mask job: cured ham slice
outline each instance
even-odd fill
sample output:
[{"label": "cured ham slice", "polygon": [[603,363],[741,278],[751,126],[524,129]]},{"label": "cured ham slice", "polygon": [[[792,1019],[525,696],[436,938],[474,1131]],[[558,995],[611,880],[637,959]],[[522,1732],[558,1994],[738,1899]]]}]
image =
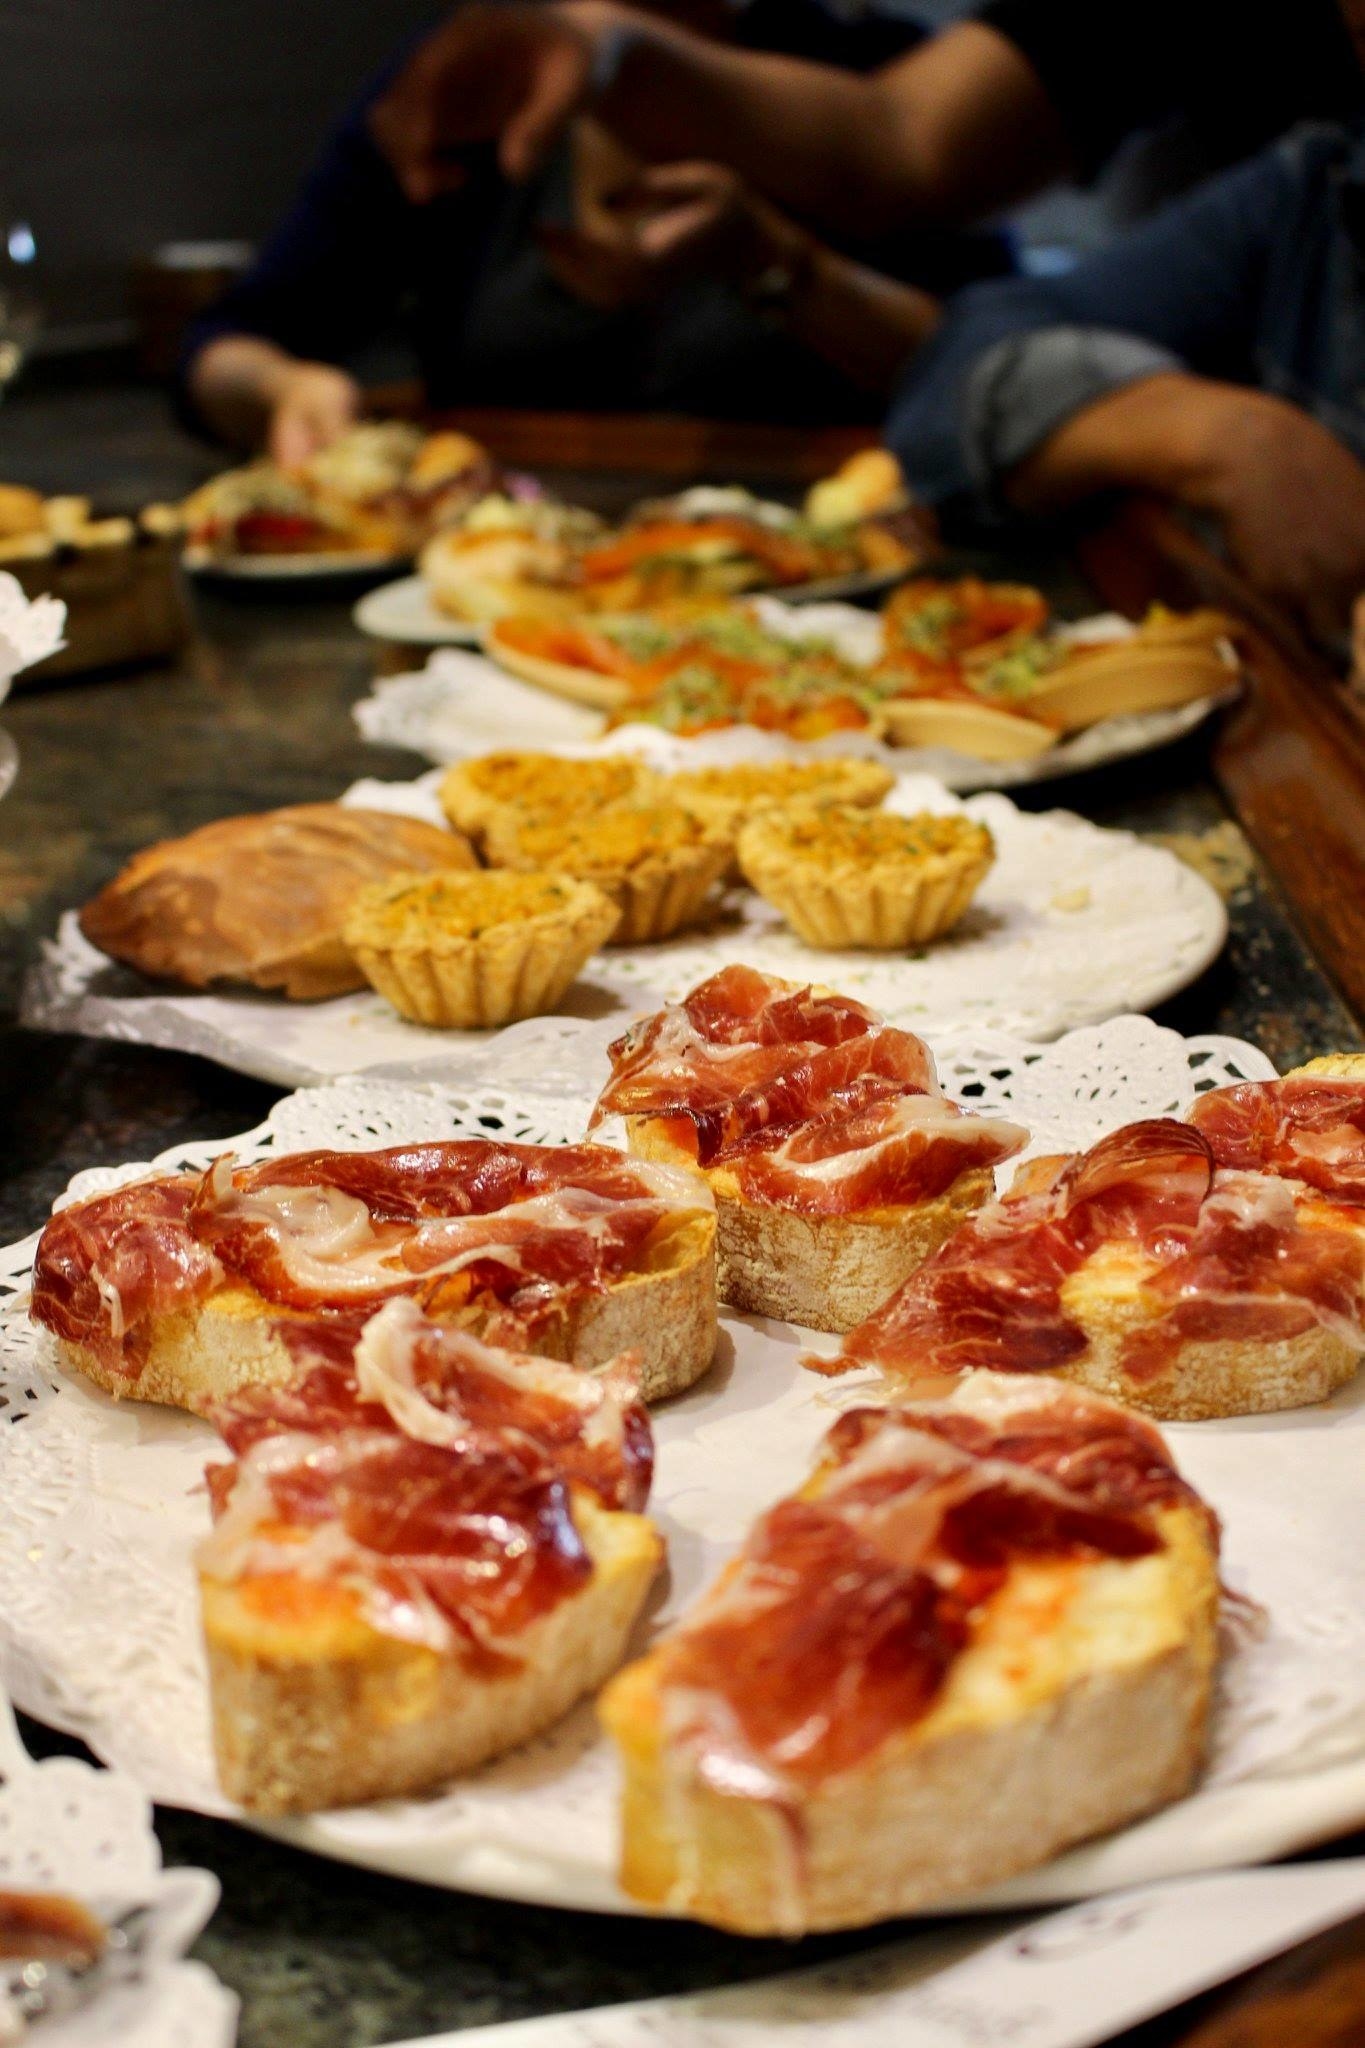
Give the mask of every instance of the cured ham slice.
[{"label": "cured ham slice", "polygon": [[57,1211],[44,1228],[35,1261],[31,1302],[31,1318],[67,1342],[83,1345],[113,1369],[136,1371],[149,1343],[154,1322],[202,1300],[222,1278],[222,1268],[212,1251],[198,1240],[189,1224],[197,1183],[189,1176],[169,1176],[129,1184]]},{"label": "cured ham slice", "polygon": [[527,1444],[505,1445],[491,1438],[465,1440],[456,1451],[396,1434],[357,1428],[332,1436],[293,1433],[263,1437],[214,1488],[219,1520],[198,1554],[201,1571],[222,1585],[252,1582],[266,1595],[281,1592],[281,1580],[324,1585],[350,1593],[369,1628],[383,1636],[445,1652],[456,1649],[476,1671],[505,1668],[515,1636],[588,1581],[593,1569],[572,1515],[566,1481]]},{"label": "cured ham slice", "polygon": [[1250,1083],[1214,1090],[1197,1099],[1188,1120],[1204,1136],[1219,1167],[1265,1172],[1300,1181],[1342,1204],[1365,1204],[1365,1080],[1307,1074],[1269,1082]]},{"label": "cured ham slice", "polygon": [[966,1171],[991,1168],[1019,1147],[1023,1133],[1005,1120],[967,1115],[940,1095],[909,1094],[883,1097],[842,1110],[834,1110],[784,1133],[760,1133],[757,1142],[742,1141],[728,1152],[726,1162],[741,1194],[750,1201],[765,1201],[813,1214],[845,1214],[878,1206],[907,1206],[941,1198]]},{"label": "cured ham slice", "polygon": [[1027,1133],[1004,1119],[966,1115],[942,1096],[928,1047],[852,999],[734,966],[637,1026],[609,1049],[614,1071],[594,1110],[594,1124],[611,1112],[624,1116],[632,1154],[697,1166],[717,1200],[718,1290],[733,1307],[844,1332],[878,1306],[992,1189],[992,1169],[1023,1146]]},{"label": "cured ham slice", "polygon": [[[1204,1131],[1166,1118],[1128,1126],[1078,1157],[1024,1173],[1019,1189],[971,1218],[880,1310],[849,1335],[833,1370],[869,1364],[904,1378],[967,1370],[1104,1372],[1104,1386],[1160,1413],[1239,1412],[1200,1408],[1197,1392],[1173,1393],[1172,1376],[1189,1363],[1190,1346],[1244,1346],[1243,1366],[1255,1382],[1257,1351],[1305,1340],[1331,1340],[1333,1381],[1347,1375],[1365,1342],[1365,1249],[1358,1234],[1336,1226],[1330,1211],[1297,1202],[1290,1186],[1269,1176],[1219,1167]],[[1241,1390],[1244,1405],[1297,1405],[1281,1399],[1259,1402],[1254,1384]]]},{"label": "cured ham slice", "polygon": [[[946,1400],[850,1410],[828,1434],[809,1482],[759,1519],[739,1555],[688,1617],[608,1688],[601,1711],[626,1763],[624,1883],[640,1898],[750,1931],[801,1932],[902,1909],[1044,1858],[1061,1844],[1179,1793],[1198,1758],[1215,1645],[1218,1527],[1149,1425],[1113,1404],[1059,1383],[976,1374]],[[1127,1754],[1130,1728],[1143,1783],[1087,1780],[1086,1756]],[[1179,1667],[1178,1704],[1162,1695],[1165,1677]]]},{"label": "cured ham slice", "polygon": [[289,1338],[297,1377],[284,1388],[250,1388],[213,1411],[235,1460],[208,1469],[214,1526],[197,1553],[219,1775],[227,1793],[257,1811],[297,1811],[430,1788],[545,1728],[616,1666],[662,1556],[662,1545],[642,1514],[652,1467],[652,1440],[628,1357],[595,1376],[497,1349],[427,1320],[409,1299],[392,1300],[373,1315],[293,1325]]},{"label": "cured ham slice", "polygon": [[480,1301],[494,1317],[486,1333],[505,1339],[531,1335],[570,1300],[601,1293],[646,1262],[658,1233],[711,1204],[695,1177],[654,1162],[631,1162],[601,1147],[517,1147],[486,1139],[367,1153],[311,1152],[236,1170],[223,1158],[203,1175],[154,1177],[59,1212],[43,1232],[35,1263],[33,1317],[114,1370],[135,1374],[153,1330],[228,1285],[248,1286],[270,1307],[319,1314],[345,1312],[406,1293],[446,1315]]},{"label": "cured ham slice", "polygon": [[[731,967],[644,1022],[610,1048],[614,1072],[594,1111],[594,1124],[609,1112],[687,1127],[683,1147],[703,1168],[743,1160],[736,1172],[745,1191],[793,1208],[829,1213],[932,1196],[973,1164],[993,1164],[1019,1148],[1025,1134],[1002,1120],[968,1120],[942,1101],[929,1049],[913,1034],[896,1029],[851,999],[789,984],[744,967]],[[858,1164],[842,1183],[832,1165],[842,1142]],[[907,1112],[903,1097],[931,1097],[941,1108]],[[910,1172],[910,1158],[925,1161],[923,1187]],[[911,1137],[934,1126],[936,1146]],[[757,1154],[770,1148],[775,1159],[759,1165]],[[892,1101],[902,1105],[896,1115],[883,1112]],[[884,1170],[880,1186],[873,1166],[878,1160]],[[956,1174],[949,1171],[954,1150],[959,1154]],[[819,1161],[820,1172],[799,1171]]]},{"label": "cured ham slice", "polygon": [[640,1510],[648,1497],[653,1461],[652,1432],[638,1388],[638,1363],[631,1353],[590,1374],[543,1358],[489,1346],[463,1330],[430,1321],[409,1298],[397,1298],[363,1321],[348,1324],[299,1322],[281,1325],[298,1377],[281,1387],[250,1387],[214,1407],[209,1416],[234,1455],[242,1456],[266,1436],[285,1434],[332,1435],[348,1429],[395,1432],[451,1449],[489,1435],[552,1457],[564,1477],[591,1490],[604,1506]]}]

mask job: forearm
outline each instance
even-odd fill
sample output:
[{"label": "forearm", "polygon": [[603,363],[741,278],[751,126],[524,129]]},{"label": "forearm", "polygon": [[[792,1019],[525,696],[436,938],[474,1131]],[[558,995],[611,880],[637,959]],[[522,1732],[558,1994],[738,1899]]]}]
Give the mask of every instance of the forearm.
[{"label": "forearm", "polygon": [[1265,395],[1177,370],[1144,377],[1085,406],[1055,429],[1001,481],[1005,498],[1019,510],[1032,514],[1048,514],[1104,492],[1121,489],[1150,491],[1204,509],[1214,509],[1216,482],[1224,467],[1228,447],[1237,445],[1267,409],[1281,404]]},{"label": "forearm", "polygon": [[[725,48],[606,0],[563,0],[556,11],[594,44],[601,73],[591,106],[596,117],[644,160],[656,162],[693,158],[724,162],[757,189],[811,222],[838,234],[865,236],[912,220],[920,206],[915,176],[881,81],[769,54]],[[608,63],[609,39],[621,39]]]},{"label": "forearm", "polygon": [[784,254],[780,240],[774,240],[772,264],[790,269],[793,280],[785,311],[786,329],[805,347],[835,367],[854,384],[883,402],[888,398],[908,358],[931,336],[942,314],[939,304],[930,294],[888,278],[797,231],[797,238]]},{"label": "forearm", "polygon": [[298,359],[267,339],[247,334],[227,334],[208,341],[191,362],[186,383],[195,408],[207,426],[224,441],[241,448],[258,448],[266,441],[271,419],[291,375],[299,368]]}]

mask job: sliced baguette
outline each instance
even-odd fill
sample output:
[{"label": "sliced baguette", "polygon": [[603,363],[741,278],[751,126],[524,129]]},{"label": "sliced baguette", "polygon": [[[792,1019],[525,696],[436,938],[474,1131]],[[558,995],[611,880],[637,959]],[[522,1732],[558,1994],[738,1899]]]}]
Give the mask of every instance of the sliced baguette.
[{"label": "sliced baguette", "polygon": [[908,696],[887,698],[878,708],[878,716],[890,743],[897,746],[946,748],[985,760],[1000,761],[1032,758],[1058,743],[1057,729],[1029,716],[982,701],[975,703],[955,697]]},{"label": "sliced baguette", "polygon": [[742,1933],[791,1935],[862,1924],[948,1901],[1036,1865],[1074,1843],[1128,1822],[1182,1795],[1199,1766],[1216,1650],[1218,1567],[1204,1519],[1196,1507],[1180,1505],[1159,1512],[1163,1549],[1135,1560],[1051,1561],[1014,1567],[929,1715],[785,1810],[678,1775],[668,1747],[657,1650],[619,1674],[601,1697],[600,1715],[624,1764],[622,1882],[632,1897]]},{"label": "sliced baguette", "polygon": [[1180,1343],[1166,1368],[1153,1377],[1130,1371],[1124,1362],[1125,1345],[1150,1322],[1152,1311],[1143,1296],[1144,1281],[1157,1267],[1135,1246],[1113,1243],[1101,1247],[1062,1285],[1062,1310],[1085,1331],[1088,1342],[1084,1355],[1059,1371],[1064,1378],[1162,1420],[1195,1421],[1285,1410],[1322,1402],[1355,1375],[1361,1353],[1342,1337],[1316,1323],[1297,1335],[1260,1342],[1243,1337]]},{"label": "sliced baguette", "polygon": [[484,651],[511,675],[556,695],[604,712],[613,712],[625,707],[631,700],[630,686],[621,679],[590,668],[531,654],[503,639],[496,622],[485,629],[483,637]]},{"label": "sliced baguette", "polygon": [[[849,1215],[809,1215],[750,1200],[741,1193],[732,1171],[723,1165],[703,1170],[716,1204],[717,1293],[732,1308],[842,1335],[868,1318],[957,1228],[967,1215],[993,1197],[994,1181],[990,1168],[975,1168],[961,1175],[943,1195],[918,1205],[880,1207]],[[700,1171],[692,1154],[673,1136],[666,1120],[631,1116],[626,1121],[631,1154]]]},{"label": "sliced baguette", "polygon": [[[692,1385],[710,1367],[716,1344],[716,1227],[714,1217],[699,1211],[655,1238],[646,1268],[615,1283],[605,1293],[580,1297],[527,1348],[587,1368],[633,1349],[641,1354],[641,1394],[648,1402],[666,1398]],[[218,1288],[205,1302],[156,1322],[136,1375],[121,1371],[84,1346],[61,1342],[63,1361],[115,1397],[157,1402],[202,1413],[247,1385],[284,1384],[295,1370],[280,1327],[293,1319],[312,1321],[315,1311],[292,1311],[271,1302],[249,1286],[234,1282]],[[486,1317],[464,1319],[477,1334],[486,1324]]]},{"label": "sliced baguette", "polygon": [[220,1782],[227,1796],[254,1813],[283,1815],[426,1791],[545,1730],[616,1669],[662,1558],[662,1544],[646,1517],[602,1509],[581,1489],[573,1490],[573,1515],[595,1567],[590,1581],[524,1629],[516,1644],[521,1667],[502,1674],[473,1673],[457,1658],[376,1632],[360,1613],[353,1593],[328,1581],[275,1577],[228,1584],[201,1574],[200,1584],[210,1683],[213,1739]]},{"label": "sliced baguette", "polygon": [[1029,709],[1069,733],[1108,718],[1174,707],[1225,690],[1237,677],[1215,645],[1193,643],[1149,644],[1137,638],[1099,649],[1077,653],[1053,674],[1042,676],[1025,701]]}]

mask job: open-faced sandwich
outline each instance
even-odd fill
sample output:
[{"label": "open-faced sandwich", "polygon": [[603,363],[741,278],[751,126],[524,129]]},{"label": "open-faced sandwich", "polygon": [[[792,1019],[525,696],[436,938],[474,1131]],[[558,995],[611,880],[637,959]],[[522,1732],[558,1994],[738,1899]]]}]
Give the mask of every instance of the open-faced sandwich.
[{"label": "open-faced sandwich", "polygon": [[468,841],[460,835],[400,814],[329,804],[312,804],[216,821],[180,839],[161,841],[141,851],[80,913],[80,931],[98,950],[146,975],[200,989],[231,982],[277,991],[295,1000],[318,1000],[365,987],[366,977],[342,934],[347,914],[365,888],[403,878],[471,870],[478,864]]},{"label": "open-faced sandwich", "polygon": [[1034,1159],[1021,1170],[1004,1198],[972,1216],[875,1314],[848,1336],[837,1361],[806,1361],[825,1371],[872,1364],[900,1383],[968,1369],[1057,1373],[1165,1419],[1191,1420],[1292,1408],[1323,1399],[1355,1374],[1365,1340],[1365,1082],[1308,1078],[1211,1092],[1186,1122],[1165,1118],[1125,1126],[1080,1155]]},{"label": "open-faced sandwich", "polygon": [[1053,623],[1047,602],[1036,589],[966,577],[951,581],[917,579],[894,592],[883,612],[884,650],[875,673],[899,685],[883,702],[887,735],[901,745],[946,746],[987,759],[1021,758],[1047,750],[1060,737],[1116,715],[1174,707],[1225,690],[1235,674],[1227,649],[1228,621],[1210,610],[1179,617],[1156,607],[1134,631],[1069,628]]},{"label": "open-faced sandwich", "polygon": [[285,470],[267,457],[212,478],[184,502],[177,515],[189,547],[205,560],[230,560],[237,557],[344,555],[391,557],[398,561],[416,552],[429,535],[464,516],[477,501],[495,489],[499,473],[484,449],[464,435],[447,431],[430,435],[401,422],[356,425],[296,470]]},{"label": "open-faced sandwich", "polygon": [[244,1385],[284,1383],[294,1374],[296,1330],[321,1321],[343,1331],[394,1297],[409,1296],[430,1314],[495,1342],[592,1367],[628,1348],[638,1351],[643,1394],[655,1399],[689,1386],[710,1364],[716,1340],[714,1217],[709,1192],[694,1174],[590,1145],[548,1147],[470,1138],[365,1152],[318,1151],[275,1157],[236,1171],[226,1155],[203,1174],[157,1174],[61,1209],[43,1231],[33,1269],[32,1318],[57,1336],[65,1362],[111,1393],[203,1411]]},{"label": "open-faced sandwich", "polygon": [[826,581],[904,573],[920,559],[920,546],[890,519],[859,513],[834,525],[736,490],[702,488],[640,506],[614,531],[569,508],[544,507],[541,518],[519,514],[500,523],[475,519],[464,534],[441,537],[423,556],[422,569],[436,607],[462,619],[489,621],[511,614],[544,622],[579,615],[705,608],[747,591],[792,588]]},{"label": "open-faced sandwich", "polygon": [[896,674],[881,676],[849,659],[819,634],[796,640],[771,630],[745,605],[718,606],[683,617],[630,614],[554,622],[519,614],[502,619],[486,636],[486,651],[514,676],[608,713],[614,723],[649,723],[686,737],[743,723],[805,741],[845,732],[882,734],[882,701],[902,686]]},{"label": "open-faced sandwich", "polygon": [[826,1330],[847,1331],[873,1311],[993,1192],[993,1167],[1023,1146],[1027,1133],[1002,1119],[966,1115],[942,1095],[925,1044],[851,999],[731,966],[699,986],[683,1001],[639,1022],[611,1048],[612,1074],[593,1115],[624,1117],[632,1154],[700,1172],[716,1202],[719,1292],[731,1306]]},{"label": "open-faced sandwich", "polygon": [[592,1375],[483,1343],[397,1299],[341,1344],[333,1326],[300,1323],[294,1337],[298,1377],[284,1389],[252,1388],[213,1412],[235,1462],[208,1468],[216,1524],[197,1554],[216,1758],[223,1790],[249,1810],[274,1814],[428,1791],[549,1726],[616,1668],[661,1560],[663,1546],[643,1513],[652,1474],[652,1438],[629,1353]]},{"label": "open-faced sandwich", "polygon": [[988,1885],[1181,1796],[1200,1765],[1215,1661],[1218,1600],[1218,1523],[1180,1476],[1152,1427],[1108,1402],[1054,1380],[1019,1381],[981,1372],[943,1399],[848,1411],[831,1429],[808,1483],[757,1521],[740,1553],[688,1617],[608,1685],[599,1710],[624,1762],[622,1884],[637,1899],[745,1933],[790,1935],[874,1921]]}]

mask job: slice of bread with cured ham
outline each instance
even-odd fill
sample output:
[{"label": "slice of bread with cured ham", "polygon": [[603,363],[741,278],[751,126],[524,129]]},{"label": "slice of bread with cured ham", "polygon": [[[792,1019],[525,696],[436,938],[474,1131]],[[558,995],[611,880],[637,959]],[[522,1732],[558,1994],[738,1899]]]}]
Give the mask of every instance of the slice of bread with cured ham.
[{"label": "slice of bread with cured ham", "polygon": [[197,1554],[217,1765],[224,1792],[256,1813],[298,1812],[429,1790],[546,1728],[616,1668],[662,1557],[661,1542],[643,1513],[652,1471],[652,1439],[630,1354],[595,1374],[485,1345],[396,1298],[344,1340],[333,1324],[297,1326],[297,1379],[284,1389],[249,1388],[213,1413],[236,1462],[209,1468],[216,1523]]},{"label": "slice of bread with cured ham", "polygon": [[[1266,1169],[1228,1134],[1255,1102],[1259,1113],[1286,1084],[1267,1084],[1271,1098],[1243,1088],[1216,1092],[1201,1100],[1193,1123],[1161,1118],[1126,1126],[1080,1156],[1032,1160],[1003,1199],[978,1213],[871,1318],[848,1336],[837,1361],[806,1361],[824,1371],[871,1364],[900,1380],[975,1368],[1058,1373],[1165,1419],[1194,1420],[1296,1407],[1324,1399],[1353,1375],[1365,1346],[1365,1233],[1352,1212],[1311,1186]],[[1357,1175],[1365,1154],[1360,1129],[1351,1125]]]},{"label": "slice of bread with cured ham", "polygon": [[986,1886],[1181,1796],[1200,1765],[1216,1649],[1217,1521],[1180,1477],[1151,1425],[1110,1403],[1050,1378],[1028,1381],[981,1373],[964,1380],[946,1400],[850,1410],[833,1426],[809,1483],[758,1520],[743,1549],[688,1618],[607,1687],[599,1711],[624,1760],[622,1883],[636,1898],[744,1933],[789,1935],[874,1921]]},{"label": "slice of bread with cured ham", "polygon": [[709,1193],[694,1175],[590,1145],[552,1148],[472,1138],[368,1152],[313,1152],[275,1157],[236,1171],[225,1156],[204,1174],[156,1175],[57,1211],[41,1236],[34,1267],[32,1317],[59,1337],[65,1360],[109,1392],[200,1410],[243,1385],[290,1378],[295,1324],[369,1314],[393,1295],[410,1295],[432,1314],[490,1339],[590,1366],[634,1347],[646,1398],[659,1398],[692,1384],[711,1362],[716,1338],[714,1219]]},{"label": "slice of bread with cured ham", "polygon": [[643,1020],[610,1049],[614,1071],[593,1116],[623,1115],[633,1155],[699,1168],[716,1200],[720,1294],[731,1306],[830,1331],[847,1331],[868,1315],[993,1191],[993,1167],[1022,1147],[1027,1133],[1002,1119],[965,1115],[939,1091],[931,1055],[922,1042],[853,1000],[732,966],[695,988],[684,1001]]}]

